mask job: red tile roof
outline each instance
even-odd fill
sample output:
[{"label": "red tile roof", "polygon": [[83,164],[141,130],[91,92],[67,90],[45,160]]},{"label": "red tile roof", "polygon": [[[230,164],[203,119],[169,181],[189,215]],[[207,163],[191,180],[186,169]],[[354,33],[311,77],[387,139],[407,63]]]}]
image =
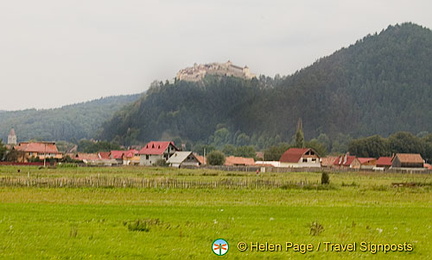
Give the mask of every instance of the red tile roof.
[{"label": "red tile roof", "polygon": [[160,155],[164,153],[168,148],[171,144],[177,152],[179,149],[175,146],[173,142],[165,141],[153,141],[151,142],[150,142],[144,147],[139,151],[139,154],[150,155]]},{"label": "red tile roof", "polygon": [[110,153],[110,157],[114,159],[122,159],[123,155],[125,151],[113,150]]},{"label": "red tile roof", "polygon": [[112,150],[110,153],[110,157],[113,159],[122,159],[123,157],[124,156],[130,158],[138,154],[138,150],[132,149],[130,150]]},{"label": "red tile roof", "polygon": [[288,162],[297,163],[306,152],[310,150],[310,148],[291,148],[282,154],[282,155],[280,159],[280,162]]},{"label": "red tile roof", "polygon": [[363,164],[371,162],[377,159],[373,158],[364,158],[358,157],[360,158],[357,158],[361,164]]},{"label": "red tile roof", "polygon": [[392,164],[392,157],[379,157],[376,163],[376,166],[379,167],[383,167],[387,166],[390,167]]},{"label": "red tile roof", "polygon": [[54,142],[23,142],[14,147],[14,148],[19,151],[28,152],[47,153],[52,154],[59,154],[57,147]]},{"label": "red tile roof", "polygon": [[131,158],[138,154],[139,152],[139,151],[135,149],[130,149],[132,150],[125,151],[124,156],[128,157],[126,158]]},{"label": "red tile roof", "polygon": [[227,156],[224,165],[229,166],[240,165],[251,166],[255,165],[255,162],[253,158],[238,157],[230,156],[228,158]]},{"label": "red tile roof", "polygon": [[340,166],[344,166],[348,167],[353,163],[356,158],[356,156],[344,155],[340,156],[339,156],[337,160],[335,160],[334,165]]},{"label": "red tile roof", "polygon": [[110,152],[99,152],[99,155],[101,159],[108,159],[106,160],[111,159],[110,156]]}]

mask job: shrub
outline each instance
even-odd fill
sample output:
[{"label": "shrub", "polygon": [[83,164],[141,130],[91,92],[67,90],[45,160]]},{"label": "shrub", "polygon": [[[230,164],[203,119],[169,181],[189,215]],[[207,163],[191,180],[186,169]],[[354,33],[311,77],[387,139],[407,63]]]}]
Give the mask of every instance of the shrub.
[{"label": "shrub", "polygon": [[150,231],[150,227],[153,226],[161,225],[161,223],[159,219],[137,219],[137,220],[129,222],[125,222],[122,224],[127,225],[128,230],[131,231],[149,232]]},{"label": "shrub", "polygon": [[309,225],[310,229],[310,234],[314,236],[320,235],[324,230],[324,229],[323,225],[315,221],[313,222]]},{"label": "shrub", "polygon": [[216,150],[211,152],[207,155],[207,163],[210,165],[223,165],[225,162],[225,155],[221,152]]},{"label": "shrub", "polygon": [[330,178],[327,172],[322,172],[321,179],[321,184],[326,185],[330,184]]}]

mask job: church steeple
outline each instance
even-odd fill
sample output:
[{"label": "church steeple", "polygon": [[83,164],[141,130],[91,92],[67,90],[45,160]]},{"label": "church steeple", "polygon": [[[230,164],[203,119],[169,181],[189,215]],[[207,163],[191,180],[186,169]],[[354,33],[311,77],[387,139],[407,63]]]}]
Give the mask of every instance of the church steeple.
[{"label": "church steeple", "polygon": [[11,145],[16,145],[17,143],[17,138],[14,128],[11,128],[10,132],[8,136],[8,143],[6,144]]}]

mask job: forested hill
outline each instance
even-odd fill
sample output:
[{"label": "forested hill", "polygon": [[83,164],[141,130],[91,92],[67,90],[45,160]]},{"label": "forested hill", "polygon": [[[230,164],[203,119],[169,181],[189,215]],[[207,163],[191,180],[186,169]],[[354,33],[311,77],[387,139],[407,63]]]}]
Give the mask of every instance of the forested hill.
[{"label": "forested hill", "polygon": [[235,143],[255,143],[289,141],[294,133],[298,119],[302,119],[306,139],[311,139],[323,133],[330,137],[334,137],[340,133],[354,137],[378,134],[385,136],[398,131],[408,131],[415,133],[432,130],[432,32],[428,29],[409,23],[389,27],[378,34],[366,36],[348,48],[344,48],[287,77],[271,79],[262,76],[258,79],[249,81],[235,78],[207,77],[202,83],[178,82],[154,87],[136,103],[119,111],[113,119],[105,124],[101,137],[110,140],[116,140],[125,144],[178,137],[184,140]]},{"label": "forested hill", "polygon": [[96,136],[100,130],[101,124],[111,118],[114,113],[124,106],[137,100],[140,95],[130,95],[109,97],[54,109],[41,109],[43,110],[30,109],[18,111],[0,111],[0,137],[5,143],[10,130],[13,126],[15,130],[19,141],[37,140],[50,141],[67,141],[76,142],[84,138],[92,138]]},{"label": "forested hill", "polygon": [[409,23],[391,26],[377,35],[369,35],[348,48],[344,48],[289,77],[285,81],[274,93],[272,111],[284,106],[294,108],[295,112],[286,114],[281,119],[287,123],[286,127],[292,125],[299,116],[303,118],[305,131],[310,137],[321,133],[334,134],[339,132],[359,136],[364,136],[378,134],[386,136],[397,131],[408,131],[416,134],[421,131],[432,131],[432,32],[428,29]]}]

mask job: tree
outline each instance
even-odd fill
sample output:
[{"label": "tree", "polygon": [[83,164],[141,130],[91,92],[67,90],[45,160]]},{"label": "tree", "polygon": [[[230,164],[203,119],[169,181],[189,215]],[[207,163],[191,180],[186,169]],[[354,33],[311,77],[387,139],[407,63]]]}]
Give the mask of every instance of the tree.
[{"label": "tree", "polygon": [[225,155],[230,156],[235,155],[236,153],[236,147],[234,145],[230,144],[226,144],[223,149],[222,151]]},{"label": "tree", "polygon": [[378,158],[382,156],[387,156],[391,155],[391,154],[387,140],[378,135],[368,137],[359,139],[355,139],[350,142],[348,146],[348,150],[350,153],[359,157],[369,157]]},{"label": "tree", "polygon": [[280,158],[284,152],[288,150],[288,149],[292,147],[288,144],[286,143],[282,143],[276,146],[272,146],[265,150],[264,153],[264,160],[267,161],[279,161]]},{"label": "tree", "polygon": [[327,154],[328,153],[324,145],[315,139],[310,140],[312,141],[306,142],[306,147],[311,148],[312,148],[317,152],[320,157],[325,157]]},{"label": "tree", "polygon": [[120,146],[118,144],[105,141],[99,141],[81,140],[78,145],[78,151],[88,153],[103,152],[107,152],[113,150],[120,150]]},{"label": "tree", "polygon": [[304,148],[305,146],[304,134],[302,128],[302,122],[301,117],[298,121],[297,128],[295,136],[295,147],[298,148]]},{"label": "tree", "polygon": [[419,138],[412,134],[408,132],[398,132],[394,134],[393,134],[388,138],[390,150],[393,153],[419,153],[423,155],[425,154],[425,148],[420,138]]},{"label": "tree", "polygon": [[256,157],[256,151],[254,147],[252,146],[239,146],[241,147],[237,147],[235,152],[235,156],[243,157],[254,158]]},{"label": "tree", "polygon": [[236,143],[239,146],[245,146],[249,144],[250,142],[250,137],[244,133],[241,133],[241,134],[237,136]]},{"label": "tree", "polygon": [[216,150],[211,152],[207,155],[207,163],[210,165],[223,165],[225,162],[225,155],[220,151]]},{"label": "tree", "polygon": [[213,140],[212,144],[218,148],[222,148],[225,144],[229,143],[230,135],[231,137],[230,131],[226,128],[222,128],[215,131],[212,140],[213,138]]},{"label": "tree", "polygon": [[3,143],[1,138],[0,141],[0,161],[3,161],[4,160],[7,153],[7,149],[5,145]]}]

